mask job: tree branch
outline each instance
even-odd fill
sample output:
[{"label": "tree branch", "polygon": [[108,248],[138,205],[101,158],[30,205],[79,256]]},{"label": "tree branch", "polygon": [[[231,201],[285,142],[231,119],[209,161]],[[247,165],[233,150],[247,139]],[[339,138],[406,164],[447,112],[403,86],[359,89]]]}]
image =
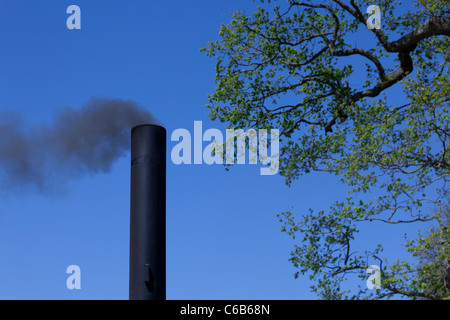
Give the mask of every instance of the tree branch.
[{"label": "tree branch", "polygon": [[361,55],[367,58],[374,63],[378,70],[379,75],[380,79],[384,80],[385,76],[385,72],[384,68],[381,63],[377,58],[377,57],[368,51],[365,50],[360,48],[353,48],[345,50],[336,51],[334,48],[330,48],[332,52],[333,55],[338,56],[348,56],[352,55],[357,54]]},{"label": "tree branch", "polygon": [[412,32],[395,41],[386,44],[386,48],[388,52],[409,52],[413,51],[419,42],[427,38],[434,36],[441,35],[450,36],[450,19],[445,17],[432,17],[432,18],[420,26]]},{"label": "tree branch", "polygon": [[[382,65],[378,59],[367,51],[357,48],[338,51],[329,46],[333,54],[337,56],[345,56],[355,54],[359,54],[366,57],[374,63],[378,70],[380,79],[376,85],[370,89],[354,93],[347,102],[354,103],[366,97],[376,97],[383,91],[400,81],[411,73],[414,67],[410,54],[417,46],[419,42],[430,37],[440,35],[450,36],[450,19],[445,17],[433,17],[410,33],[395,41],[389,42],[381,30],[373,29],[371,30],[376,36],[387,52],[397,52],[400,63],[400,67],[392,73],[386,76]],[[332,0],[366,26],[366,19],[357,6],[354,0],[351,1],[352,8],[340,0]],[[325,133],[332,132],[332,128],[336,123],[337,118],[336,116],[325,125]]]}]

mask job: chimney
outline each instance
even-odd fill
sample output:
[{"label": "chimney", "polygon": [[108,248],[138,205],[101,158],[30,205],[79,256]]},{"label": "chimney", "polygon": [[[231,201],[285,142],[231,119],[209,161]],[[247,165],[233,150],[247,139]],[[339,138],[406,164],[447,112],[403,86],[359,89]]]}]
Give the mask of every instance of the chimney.
[{"label": "chimney", "polygon": [[166,129],[157,125],[143,124],[131,129],[131,181],[130,204],[130,249],[129,300],[166,300],[166,294]]}]

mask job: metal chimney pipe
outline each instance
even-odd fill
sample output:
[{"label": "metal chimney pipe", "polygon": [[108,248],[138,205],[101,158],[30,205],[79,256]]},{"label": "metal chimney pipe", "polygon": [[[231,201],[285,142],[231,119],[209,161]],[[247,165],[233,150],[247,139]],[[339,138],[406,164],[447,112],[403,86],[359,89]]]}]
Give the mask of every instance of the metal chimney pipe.
[{"label": "metal chimney pipe", "polygon": [[166,130],[162,126],[146,124],[134,127],[131,131],[131,182],[130,205],[130,253],[129,300],[166,300],[166,294]]}]

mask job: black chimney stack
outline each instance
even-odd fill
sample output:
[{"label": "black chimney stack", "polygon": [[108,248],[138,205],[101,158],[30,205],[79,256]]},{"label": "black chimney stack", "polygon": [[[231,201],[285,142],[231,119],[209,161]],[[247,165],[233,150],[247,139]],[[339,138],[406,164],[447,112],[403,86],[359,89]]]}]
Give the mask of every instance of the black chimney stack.
[{"label": "black chimney stack", "polygon": [[166,300],[166,294],[166,131],[162,126],[146,124],[134,127],[131,131],[131,183],[130,206],[130,263],[129,300]]}]

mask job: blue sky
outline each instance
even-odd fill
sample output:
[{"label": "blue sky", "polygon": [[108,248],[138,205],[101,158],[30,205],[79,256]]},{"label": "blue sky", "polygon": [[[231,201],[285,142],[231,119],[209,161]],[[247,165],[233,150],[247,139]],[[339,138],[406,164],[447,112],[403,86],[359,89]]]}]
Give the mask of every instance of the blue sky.
[{"label": "blue sky", "polygon": [[[234,0],[220,1],[197,0],[193,1],[46,1],[0,0],[0,111],[13,110],[20,112],[30,124],[51,123],[54,112],[65,106],[79,108],[92,97],[105,97],[131,99],[147,107],[167,128],[169,152],[176,143],[170,141],[170,135],[176,128],[185,128],[193,132],[194,121],[203,121],[203,130],[211,128],[225,129],[220,123],[213,123],[206,116],[207,94],[214,91],[214,61],[199,51],[202,46],[217,39],[220,25],[230,21],[230,13],[240,9],[251,11],[255,4],[251,1]],[[173,165],[168,154],[167,175],[167,299],[316,299],[309,289],[310,281],[306,278],[294,279],[295,270],[288,260],[294,242],[283,233],[276,214],[293,206],[298,213],[309,208],[325,209],[334,201],[347,195],[346,190],[335,177],[319,174],[306,175],[288,188],[280,176],[260,176],[259,165],[237,165],[227,172],[221,165]],[[116,162],[109,173],[81,177],[69,182],[68,191],[56,196],[28,193],[12,195],[1,199],[0,214],[0,299],[128,299],[129,219],[129,154]],[[66,9],[71,3],[81,7],[82,30],[66,29]],[[69,290],[66,286],[66,267],[74,264],[81,268],[81,290]],[[370,230],[362,244],[373,243],[375,238],[384,237],[394,244],[394,256],[402,258],[401,237],[391,237],[388,231],[382,236]]]}]

